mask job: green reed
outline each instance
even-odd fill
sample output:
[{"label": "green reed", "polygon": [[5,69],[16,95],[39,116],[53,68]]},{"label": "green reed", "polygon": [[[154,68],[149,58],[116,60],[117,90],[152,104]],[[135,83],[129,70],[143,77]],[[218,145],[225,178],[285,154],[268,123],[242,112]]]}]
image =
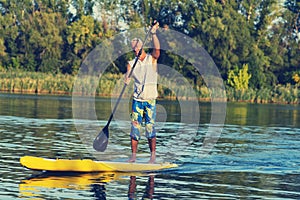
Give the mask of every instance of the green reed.
[{"label": "green reed", "polygon": [[39,93],[37,94],[46,93],[50,94],[63,93],[70,93],[72,90],[74,77],[70,75],[56,74],[47,74],[39,72],[35,72],[13,71],[2,71],[0,74],[0,90],[9,92],[14,93]]},{"label": "green reed", "polygon": [[[118,97],[124,85],[124,75],[107,73],[103,74],[99,77],[89,77],[77,79],[75,76],[66,74],[55,74],[36,72],[14,71],[0,71],[0,91],[4,92],[17,93],[55,94],[61,94],[72,95],[75,80],[80,82],[76,83],[81,87],[78,91],[82,94],[87,95],[92,95],[106,97]],[[158,90],[159,98],[164,99],[169,99],[173,100],[177,99],[188,100],[193,100],[197,99],[203,101],[210,101],[213,99],[219,101],[240,101],[258,103],[283,103],[300,104],[300,91],[298,85],[278,85],[273,88],[264,88],[257,90],[249,88],[250,89],[237,90],[227,85],[225,93],[221,88],[209,88],[204,85],[200,86],[194,86],[186,82],[175,82],[167,78],[159,77]],[[133,81],[127,86],[123,98],[131,98],[133,91]]]}]

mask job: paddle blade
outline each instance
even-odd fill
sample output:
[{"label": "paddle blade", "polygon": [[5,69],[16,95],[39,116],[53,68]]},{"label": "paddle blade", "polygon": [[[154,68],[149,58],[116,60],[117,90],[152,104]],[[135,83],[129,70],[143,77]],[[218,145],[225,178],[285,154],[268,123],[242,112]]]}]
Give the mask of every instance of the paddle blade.
[{"label": "paddle blade", "polygon": [[93,143],[93,148],[97,151],[104,152],[106,150],[108,143],[109,134],[108,130],[108,126],[105,126],[99,134],[98,134]]}]

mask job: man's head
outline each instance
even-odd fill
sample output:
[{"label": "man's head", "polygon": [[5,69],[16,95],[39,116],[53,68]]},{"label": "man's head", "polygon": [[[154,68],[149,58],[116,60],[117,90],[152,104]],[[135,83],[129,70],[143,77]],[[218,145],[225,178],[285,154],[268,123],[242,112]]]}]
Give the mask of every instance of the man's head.
[{"label": "man's head", "polygon": [[138,38],[135,38],[131,40],[131,45],[132,49],[136,56],[137,56],[139,52],[143,45],[143,44],[142,40]]}]

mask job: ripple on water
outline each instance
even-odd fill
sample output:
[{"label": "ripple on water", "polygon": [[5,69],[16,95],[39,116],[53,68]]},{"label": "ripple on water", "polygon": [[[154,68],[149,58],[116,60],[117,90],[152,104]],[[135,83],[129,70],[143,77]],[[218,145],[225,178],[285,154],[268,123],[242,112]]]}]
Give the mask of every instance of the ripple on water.
[{"label": "ripple on water", "polygon": [[[198,127],[180,123],[167,123],[161,130],[158,136],[157,152],[160,160],[173,161],[180,164],[179,168],[155,174],[155,197],[165,199],[192,199],[196,198],[233,199],[238,199],[246,196],[250,198],[295,198],[300,197],[300,168],[300,141],[299,137],[300,129],[283,127],[272,127],[225,125],[221,135],[211,152],[205,157],[199,157],[200,151],[208,126],[205,124]],[[94,158],[83,143],[77,133],[72,120],[31,119],[29,118],[0,116],[0,150],[1,154],[0,163],[1,176],[0,195],[14,199],[22,195],[18,189],[20,182],[28,177],[28,173],[35,173],[25,169],[19,164],[19,157],[26,155],[33,155],[54,158]],[[42,186],[36,186],[33,190],[27,188],[28,192],[34,193],[36,198],[60,198],[89,199],[92,194],[90,185],[81,186],[77,183],[65,183],[74,187],[68,188],[46,188]],[[130,153],[128,132],[121,131],[127,124],[121,124],[117,126],[113,123],[110,129],[111,136],[107,154],[111,154],[109,158],[124,160]],[[130,176],[125,175],[123,179],[105,183],[105,190],[109,198],[114,199],[127,197],[127,193]],[[149,156],[147,143],[145,139],[140,142],[139,151],[139,159],[145,159]],[[144,177],[136,176],[140,191],[146,185],[148,176]],[[95,138],[92,131],[87,137]],[[54,179],[58,185],[61,179]],[[101,126],[107,121],[100,121]]]}]

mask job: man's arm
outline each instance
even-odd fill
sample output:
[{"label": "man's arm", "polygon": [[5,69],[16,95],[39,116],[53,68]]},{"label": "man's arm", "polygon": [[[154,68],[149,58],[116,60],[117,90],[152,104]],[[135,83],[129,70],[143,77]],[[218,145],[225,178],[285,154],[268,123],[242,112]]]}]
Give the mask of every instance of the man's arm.
[{"label": "man's arm", "polygon": [[130,82],[130,78],[129,76],[131,69],[131,67],[129,63],[127,65],[127,71],[125,75],[125,79],[124,82],[127,86]]},{"label": "man's arm", "polygon": [[160,43],[158,38],[156,34],[157,33],[153,34],[152,33],[152,37],[154,48],[152,52],[152,56],[156,59],[158,59],[160,55]]},{"label": "man's arm", "polygon": [[157,21],[156,23],[152,28],[151,32],[153,44],[154,47],[152,52],[152,56],[157,60],[159,58],[160,54],[160,43],[158,38],[156,34],[156,32],[159,27],[159,23]]}]

